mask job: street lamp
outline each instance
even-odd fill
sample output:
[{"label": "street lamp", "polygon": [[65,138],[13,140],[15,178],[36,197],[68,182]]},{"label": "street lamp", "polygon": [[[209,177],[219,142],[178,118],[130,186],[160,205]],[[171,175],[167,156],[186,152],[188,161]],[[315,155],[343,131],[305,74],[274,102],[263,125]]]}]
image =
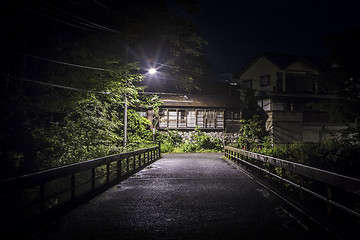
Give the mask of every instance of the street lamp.
[{"label": "street lamp", "polygon": [[[125,93],[125,97],[124,112],[124,147],[126,150],[127,144],[127,118],[128,102],[127,96]],[[153,67],[149,69],[148,72],[151,75],[155,74],[158,71]],[[155,135],[154,130],[153,131],[153,135]],[[127,79],[127,76],[126,77]]]},{"label": "street lamp", "polygon": [[151,75],[156,73],[158,71],[154,68],[150,68],[148,71],[150,75],[151,73]]}]

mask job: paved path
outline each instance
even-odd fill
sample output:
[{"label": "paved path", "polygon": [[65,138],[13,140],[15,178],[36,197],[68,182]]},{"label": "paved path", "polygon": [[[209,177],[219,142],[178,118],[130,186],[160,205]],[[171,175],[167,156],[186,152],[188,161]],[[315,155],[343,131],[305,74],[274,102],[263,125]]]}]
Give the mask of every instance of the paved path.
[{"label": "paved path", "polygon": [[198,153],[194,154],[169,154],[140,172],[66,215],[39,232],[29,239],[64,239],[68,240],[95,239],[199,239],[322,239],[322,236],[315,236],[286,212],[287,204],[250,178],[240,170],[221,159],[222,154],[212,153]]}]

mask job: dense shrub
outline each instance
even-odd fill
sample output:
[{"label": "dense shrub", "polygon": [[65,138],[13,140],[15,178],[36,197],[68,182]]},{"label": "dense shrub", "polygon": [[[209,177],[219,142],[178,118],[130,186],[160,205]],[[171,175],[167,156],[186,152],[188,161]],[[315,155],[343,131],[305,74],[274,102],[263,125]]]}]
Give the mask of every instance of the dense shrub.
[{"label": "dense shrub", "polygon": [[349,135],[343,132],[337,133],[334,138],[320,143],[316,142],[303,142],[291,144],[272,144],[270,136],[261,126],[261,121],[256,116],[249,120],[241,120],[242,127],[240,131],[241,136],[239,137],[237,145],[235,147],[287,160],[300,163],[346,175],[357,177],[360,178],[360,144],[356,134]]},{"label": "dense shrub", "polygon": [[207,134],[199,129],[196,129],[191,135],[190,140],[184,140],[181,136],[178,130],[170,130],[159,132],[156,137],[156,140],[161,142],[161,151],[165,153],[172,152],[193,152],[216,151],[222,151],[223,147],[223,143],[221,139],[211,137]]},{"label": "dense shrub", "polygon": [[344,144],[344,142],[337,140],[329,140],[321,143],[307,142],[288,144],[282,144],[267,148],[257,149],[252,149],[252,151],[258,152],[267,155],[291,161],[334,172],[359,178],[360,176],[360,161],[358,156],[360,156],[360,146],[355,144]]}]

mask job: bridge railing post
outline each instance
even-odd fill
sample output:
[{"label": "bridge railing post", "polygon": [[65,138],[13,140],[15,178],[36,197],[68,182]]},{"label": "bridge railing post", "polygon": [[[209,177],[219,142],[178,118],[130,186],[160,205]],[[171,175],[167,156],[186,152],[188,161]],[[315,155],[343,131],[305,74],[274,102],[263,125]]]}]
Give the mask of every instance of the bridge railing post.
[{"label": "bridge railing post", "polygon": [[106,166],[106,183],[109,184],[110,180],[110,163],[107,163]]},{"label": "bridge railing post", "polygon": [[326,194],[327,204],[326,202],[327,207],[326,205],[327,211],[327,216],[330,217],[332,216],[332,206],[330,202],[332,198],[332,191],[330,186],[328,184],[326,187]]},{"label": "bridge railing post", "polygon": [[95,190],[96,178],[96,173],[95,168],[92,168],[91,171],[91,185],[92,187],[91,188],[93,192]]},{"label": "bridge railing post", "polygon": [[45,209],[45,183],[41,183],[40,186],[40,194],[39,192],[40,197],[39,195],[40,201],[40,215],[42,215],[44,213]]},{"label": "bridge railing post", "polygon": [[161,143],[159,140],[158,145],[159,149],[158,150],[158,158],[162,157],[161,156]]},{"label": "bridge railing post", "polygon": [[76,188],[75,183],[75,173],[72,173],[71,176],[71,201],[74,201],[75,197],[75,186]]},{"label": "bridge railing post", "polygon": [[119,160],[118,158],[117,165],[117,178],[120,178],[122,174],[122,158],[120,158]]}]

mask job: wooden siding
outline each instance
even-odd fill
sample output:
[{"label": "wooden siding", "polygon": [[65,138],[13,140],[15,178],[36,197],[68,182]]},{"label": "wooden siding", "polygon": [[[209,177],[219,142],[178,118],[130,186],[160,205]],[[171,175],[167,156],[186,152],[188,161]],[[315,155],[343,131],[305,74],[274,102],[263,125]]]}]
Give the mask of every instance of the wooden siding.
[{"label": "wooden siding", "polygon": [[165,108],[160,111],[159,118],[160,119],[159,124],[159,129],[194,129],[198,127],[202,129],[216,129],[223,130],[225,125],[223,120],[225,120],[224,115],[225,109],[181,109]]}]

